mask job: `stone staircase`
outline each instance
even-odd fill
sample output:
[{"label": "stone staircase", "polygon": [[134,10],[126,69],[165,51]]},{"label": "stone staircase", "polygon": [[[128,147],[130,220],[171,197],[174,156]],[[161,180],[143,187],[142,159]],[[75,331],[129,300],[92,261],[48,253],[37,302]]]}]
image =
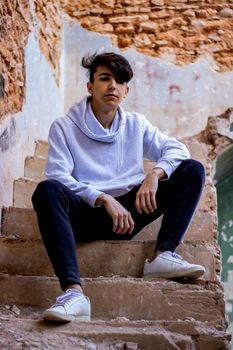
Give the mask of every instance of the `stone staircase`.
[{"label": "stone staircase", "polygon": [[[92,322],[60,324],[46,323],[41,320],[41,314],[44,308],[50,306],[61,292],[40,237],[35,216],[31,204],[31,195],[38,181],[42,180],[47,153],[47,142],[37,141],[34,157],[28,157],[25,161],[25,177],[15,181],[13,207],[3,209],[2,232],[0,238],[0,335],[0,349],[48,349],[113,350],[117,349],[140,350],[218,350],[230,349],[230,336],[226,331],[225,307],[223,289],[219,281],[221,266],[221,258],[219,248],[216,242],[216,200],[214,188],[209,177],[200,203],[183,243],[176,252],[191,262],[203,264],[206,268],[205,277],[197,281],[189,280],[175,280],[171,281],[159,279],[145,280],[141,278],[145,258],[152,256],[154,245],[154,233],[159,231],[160,219],[149,225],[131,241],[105,241],[82,243],[77,247],[84,292],[90,297],[92,305]],[[204,162],[208,174],[209,166],[206,162],[206,146],[191,140],[188,145],[194,158]],[[146,169],[151,165],[146,162]]]}]

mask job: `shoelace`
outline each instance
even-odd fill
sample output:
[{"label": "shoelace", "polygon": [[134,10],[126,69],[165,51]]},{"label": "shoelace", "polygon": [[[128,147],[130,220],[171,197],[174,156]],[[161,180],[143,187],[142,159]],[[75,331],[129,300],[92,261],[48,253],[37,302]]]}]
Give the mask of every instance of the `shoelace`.
[{"label": "shoelace", "polygon": [[69,290],[65,292],[66,293],[60,296],[56,299],[56,303],[52,306],[63,306],[68,305],[73,302],[74,299],[80,297],[81,295],[81,293],[70,291],[72,290]]},{"label": "shoelace", "polygon": [[[174,252],[168,251],[166,251],[166,255],[171,256],[178,260],[180,260],[184,262],[185,262],[183,258],[181,256]],[[146,263],[149,263],[153,261],[149,259],[146,259]]]},{"label": "shoelace", "polygon": [[168,251],[167,254],[171,256],[180,261],[180,263],[181,263],[186,266],[189,266],[189,263],[186,261],[179,255],[177,253]]},{"label": "shoelace", "polygon": [[169,256],[170,255],[175,258],[179,260],[183,260],[183,258],[181,256],[174,252],[169,252]]}]

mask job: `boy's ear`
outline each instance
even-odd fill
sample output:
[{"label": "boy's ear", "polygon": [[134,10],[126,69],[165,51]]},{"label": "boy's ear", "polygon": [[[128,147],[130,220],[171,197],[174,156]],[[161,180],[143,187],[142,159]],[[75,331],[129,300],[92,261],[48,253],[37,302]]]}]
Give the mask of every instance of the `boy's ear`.
[{"label": "boy's ear", "polygon": [[92,94],[92,92],[93,84],[91,82],[87,82],[87,89],[90,94]]},{"label": "boy's ear", "polygon": [[123,97],[126,97],[129,91],[129,86],[127,84],[126,89],[125,96]]}]

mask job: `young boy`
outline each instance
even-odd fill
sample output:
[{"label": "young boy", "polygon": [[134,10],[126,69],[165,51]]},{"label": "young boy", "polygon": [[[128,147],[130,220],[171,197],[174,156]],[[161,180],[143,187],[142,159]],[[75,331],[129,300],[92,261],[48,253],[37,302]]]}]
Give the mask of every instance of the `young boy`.
[{"label": "young boy", "polygon": [[[203,266],[188,263],[174,252],[181,241],[190,222],[200,197],[204,184],[204,168],[199,162],[189,159],[189,153],[185,145],[172,138],[165,136],[142,115],[136,112],[126,112],[120,106],[121,101],[126,97],[129,89],[127,84],[133,76],[130,64],[124,57],[115,53],[109,52],[83,58],[81,65],[89,70],[89,81],[87,85],[89,96],[73,106],[65,117],[54,120],[49,135],[49,151],[45,174],[47,179],[38,185],[32,197],[34,208],[37,214],[40,231],[48,254],[64,294],[57,298],[56,303],[44,313],[44,319],[57,321],[90,320],[90,300],[83,294],[76,253],[76,243],[83,241],[131,239],[144,227],[163,214],[163,219],[156,243],[154,260],[145,262],[143,278],[157,277],[162,278],[188,277],[197,278],[204,274],[205,270]],[[142,159],[149,159],[157,164],[145,177]]]}]

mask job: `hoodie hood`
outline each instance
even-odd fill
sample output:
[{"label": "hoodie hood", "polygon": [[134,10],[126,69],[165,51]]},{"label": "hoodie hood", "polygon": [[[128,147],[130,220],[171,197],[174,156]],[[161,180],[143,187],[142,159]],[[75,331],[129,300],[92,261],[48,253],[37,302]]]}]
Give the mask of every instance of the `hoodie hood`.
[{"label": "hoodie hood", "polygon": [[90,101],[90,97],[85,97],[80,102],[75,104],[67,113],[67,117],[71,119],[84,134],[88,137],[94,140],[102,142],[114,142],[117,138],[118,134],[121,132],[125,124],[125,116],[124,112],[120,106],[118,109],[116,115],[111,126],[110,130],[104,129],[103,127],[95,117],[91,107]]}]

